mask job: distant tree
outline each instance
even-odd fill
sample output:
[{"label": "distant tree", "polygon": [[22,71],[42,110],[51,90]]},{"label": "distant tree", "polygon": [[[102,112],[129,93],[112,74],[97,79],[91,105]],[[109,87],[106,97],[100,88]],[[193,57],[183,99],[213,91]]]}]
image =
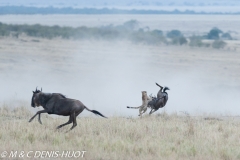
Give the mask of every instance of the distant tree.
[{"label": "distant tree", "polygon": [[217,33],[222,33],[224,32],[217,27],[214,27],[211,29],[216,30],[219,32]]},{"label": "distant tree", "polygon": [[158,36],[163,36],[163,31],[155,29],[155,30],[152,31],[152,34],[154,34]]},{"label": "distant tree", "polygon": [[214,27],[214,28],[210,30],[207,36],[207,39],[211,39],[218,40],[219,38],[219,34],[224,32],[221,31],[221,30],[216,27]]},{"label": "distant tree", "polygon": [[167,37],[169,38],[182,37],[182,35],[181,31],[177,30],[171,30],[171,31],[167,33]]},{"label": "distant tree", "polygon": [[231,40],[233,39],[231,35],[229,34],[231,33],[223,33],[221,37],[222,39]]},{"label": "distant tree", "polygon": [[123,25],[124,27],[130,30],[134,30],[135,29],[139,26],[139,22],[136,20],[132,20],[125,22]]}]

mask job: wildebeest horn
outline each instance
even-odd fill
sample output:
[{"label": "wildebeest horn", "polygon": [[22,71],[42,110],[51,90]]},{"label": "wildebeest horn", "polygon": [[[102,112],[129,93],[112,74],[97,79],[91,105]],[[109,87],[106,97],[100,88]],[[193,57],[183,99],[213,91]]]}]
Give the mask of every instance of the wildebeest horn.
[{"label": "wildebeest horn", "polygon": [[42,93],[42,89],[41,87],[41,91]]},{"label": "wildebeest horn", "polygon": [[36,86],[36,91],[34,92],[37,92],[37,88]]}]

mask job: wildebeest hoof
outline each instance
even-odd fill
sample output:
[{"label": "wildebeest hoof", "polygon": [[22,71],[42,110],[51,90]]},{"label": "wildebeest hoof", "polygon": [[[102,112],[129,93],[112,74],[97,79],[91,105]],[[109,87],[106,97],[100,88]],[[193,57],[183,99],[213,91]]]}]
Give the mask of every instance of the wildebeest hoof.
[{"label": "wildebeest hoof", "polygon": [[41,120],[38,120],[39,123],[42,124]]},{"label": "wildebeest hoof", "polygon": [[60,126],[59,126],[55,129],[60,129],[62,127]]}]

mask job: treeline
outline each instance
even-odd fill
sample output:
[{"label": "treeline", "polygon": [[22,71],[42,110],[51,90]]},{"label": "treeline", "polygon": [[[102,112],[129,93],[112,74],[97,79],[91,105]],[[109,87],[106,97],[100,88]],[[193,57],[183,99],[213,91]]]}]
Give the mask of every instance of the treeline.
[{"label": "treeline", "polygon": [[[116,25],[118,26],[111,25],[99,27],[89,27],[83,26],[75,28],[71,27],[49,26],[44,26],[39,24],[33,25],[19,25],[5,24],[0,22],[0,36],[12,36],[17,38],[21,35],[24,34],[28,36],[45,38],[50,39],[59,37],[65,39],[80,39],[78,40],[86,39],[109,40],[129,40],[135,43],[140,43],[154,45],[162,44],[173,45],[187,45],[201,47],[207,47],[222,48],[227,44],[222,40],[231,40],[232,38],[231,33],[225,33],[218,28],[214,28],[210,30],[208,34],[200,36],[193,35],[189,37],[185,37],[181,31],[177,30],[172,30],[165,33],[163,31],[156,29],[151,31],[148,27],[142,28],[139,27],[139,22],[135,20],[130,20],[121,25]],[[204,42],[204,40],[214,40],[213,44],[209,42]]]},{"label": "treeline", "polygon": [[76,8],[68,7],[64,8],[48,7],[40,7],[42,8],[36,7],[35,7],[15,6],[0,6],[0,14],[240,14],[240,12],[233,13],[231,12],[227,13],[219,12],[210,12],[212,13],[204,12],[197,12],[190,10],[181,11],[177,10],[178,9],[172,11],[156,10],[141,10],[131,9],[133,10],[120,9],[112,8],[114,9],[104,8],[100,9],[94,8]]}]

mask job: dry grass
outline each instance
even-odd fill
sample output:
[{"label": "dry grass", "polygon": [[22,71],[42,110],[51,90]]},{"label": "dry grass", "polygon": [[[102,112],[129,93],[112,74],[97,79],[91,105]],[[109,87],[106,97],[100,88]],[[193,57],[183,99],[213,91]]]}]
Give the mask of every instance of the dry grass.
[{"label": "dry grass", "polygon": [[6,107],[0,108],[1,122],[1,128],[0,137],[1,151],[5,150],[9,152],[14,150],[21,151],[62,151],[69,150],[73,151],[80,150],[86,150],[85,159],[240,159],[239,141],[240,137],[239,132],[240,122],[227,119],[220,121],[214,118],[205,120],[204,118],[198,117],[193,118],[182,116],[175,114],[168,115],[167,113],[150,116],[145,116],[141,118],[111,117],[107,119],[99,118],[78,118],[78,126],[72,131],[65,133],[71,126],[64,127],[60,130],[54,130],[58,125],[63,123],[68,120],[65,118],[53,118],[49,116],[42,115],[42,119],[43,125],[40,125],[36,118],[33,122],[28,123],[29,118],[34,114],[24,107],[18,108],[11,110]]}]

